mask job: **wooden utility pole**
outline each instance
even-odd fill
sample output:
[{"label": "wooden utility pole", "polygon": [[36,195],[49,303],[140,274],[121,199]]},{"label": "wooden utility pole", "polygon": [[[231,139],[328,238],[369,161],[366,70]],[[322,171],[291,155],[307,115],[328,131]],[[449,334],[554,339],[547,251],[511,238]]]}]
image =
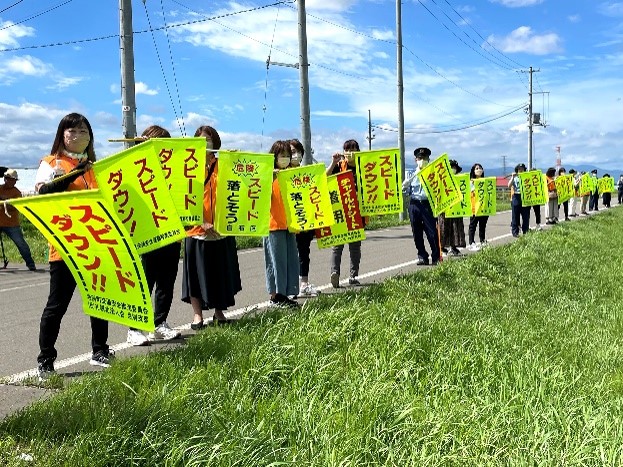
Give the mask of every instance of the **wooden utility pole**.
[{"label": "wooden utility pole", "polygon": [[[122,116],[123,138],[127,140],[135,139],[136,135],[136,107],[135,90],[134,67],[133,35],[132,18],[132,9],[131,0],[119,0],[120,28],[120,46],[121,80]],[[124,148],[129,148],[135,144],[133,141],[124,141]]]}]

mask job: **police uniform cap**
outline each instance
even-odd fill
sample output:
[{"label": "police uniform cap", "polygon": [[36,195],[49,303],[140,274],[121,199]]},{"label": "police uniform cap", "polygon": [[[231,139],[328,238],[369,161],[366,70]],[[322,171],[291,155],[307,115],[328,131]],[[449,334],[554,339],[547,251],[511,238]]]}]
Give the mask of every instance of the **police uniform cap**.
[{"label": "police uniform cap", "polygon": [[428,148],[424,147],[420,147],[420,148],[415,149],[414,154],[416,159],[429,159],[431,154],[431,150]]}]

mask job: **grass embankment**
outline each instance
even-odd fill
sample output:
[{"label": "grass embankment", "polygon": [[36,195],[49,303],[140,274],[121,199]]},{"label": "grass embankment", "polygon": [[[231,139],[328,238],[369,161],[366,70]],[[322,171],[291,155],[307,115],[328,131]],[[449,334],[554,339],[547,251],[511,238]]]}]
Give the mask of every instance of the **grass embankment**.
[{"label": "grass embankment", "polygon": [[548,231],[530,234],[509,245],[486,249],[475,255],[341,295],[324,294],[297,312],[268,313],[225,328],[209,328],[182,348],[116,362],[109,370],[82,378],[50,400],[42,402],[0,423],[0,460],[13,465],[18,451],[33,454],[36,465],[108,466],[115,465],[330,465],[621,465],[623,461],[623,316],[619,308],[623,300],[623,252],[620,247],[623,211],[618,209],[578,222],[564,223]]},{"label": "grass embankment", "polygon": [[[37,264],[43,264],[47,263],[48,257],[48,244],[43,236],[26,218],[22,216],[22,227],[25,238],[30,247],[33,258]],[[372,230],[394,226],[404,223],[408,223],[408,217],[406,221],[400,222],[398,215],[389,215],[385,216],[372,216],[366,227],[367,230]],[[23,261],[17,249],[11,240],[7,236],[3,236],[4,247],[7,258],[11,263],[22,263]],[[259,237],[237,237],[236,240],[239,250],[249,248],[258,247],[262,245],[262,239]],[[510,209],[510,204],[506,195],[502,194],[498,196],[497,203],[498,212]]]}]

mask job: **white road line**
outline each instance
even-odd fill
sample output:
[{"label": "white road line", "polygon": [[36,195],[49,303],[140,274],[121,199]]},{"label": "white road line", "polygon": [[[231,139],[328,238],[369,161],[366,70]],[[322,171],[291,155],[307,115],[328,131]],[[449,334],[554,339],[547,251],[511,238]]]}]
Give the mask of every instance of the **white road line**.
[{"label": "white road line", "polygon": [[[250,313],[267,308],[271,305],[269,301],[262,302],[230,311],[224,314],[229,318],[238,318]],[[360,275],[358,278],[365,279],[415,265],[417,260],[410,261],[383,268]],[[54,363],[55,369],[60,369],[84,362],[89,361],[91,357],[91,352],[61,360]],[[1,378],[4,381],[10,384],[19,382],[27,378],[37,376],[37,368],[29,370]],[[127,342],[123,342],[110,347],[116,352],[127,349],[133,346]],[[190,323],[173,328],[180,331],[186,331],[190,329]],[[493,242],[511,236],[510,233],[492,238],[488,241]],[[320,291],[332,288],[332,284],[325,284],[315,288]],[[349,282],[347,278],[339,282],[341,285],[345,285]],[[8,291],[13,289],[4,289]]]},{"label": "white road line", "polygon": [[45,286],[49,285],[49,281],[45,281],[47,282],[32,284],[21,286],[12,287],[10,288],[0,289],[0,293],[13,291],[18,290],[35,287]]}]

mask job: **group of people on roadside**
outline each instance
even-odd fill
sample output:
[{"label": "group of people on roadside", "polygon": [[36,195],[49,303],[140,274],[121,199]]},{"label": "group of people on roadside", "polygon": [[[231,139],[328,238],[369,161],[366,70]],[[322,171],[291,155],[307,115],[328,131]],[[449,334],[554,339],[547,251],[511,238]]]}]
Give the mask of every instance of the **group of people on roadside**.
[{"label": "group of people on roadside", "polygon": [[[218,173],[218,151],[221,146],[221,138],[214,127],[203,125],[196,129],[194,136],[206,139],[206,158],[203,200],[203,223],[188,229],[184,242],[174,242],[142,255],[141,259],[149,291],[154,301],[154,331],[146,335],[138,329],[127,329],[127,342],[135,346],[148,345],[151,341],[176,339],[182,335],[167,323],[173,299],[182,248],[183,253],[182,301],[190,304],[193,314],[191,329],[198,331],[209,325],[226,325],[232,322],[224,313],[235,304],[235,296],[242,288],[235,236],[221,236],[214,228]],[[315,231],[292,232],[288,229],[284,205],[277,180],[278,171],[300,166],[304,159],[304,148],[299,140],[276,140],[270,150],[274,160],[269,229],[269,235],[263,238],[266,284],[270,305],[298,308],[297,297],[314,296],[319,293],[309,280],[310,260],[310,247]],[[467,245],[462,218],[434,217],[430,203],[417,175],[429,163],[431,150],[422,146],[414,151],[417,170],[403,184],[402,189],[409,203],[408,212],[419,265],[438,264],[443,254],[456,255],[463,246],[476,251],[486,244],[486,229],[488,216],[470,216]],[[91,167],[95,160],[93,128],[83,115],[71,112],[60,121],[50,153],[41,160],[36,176],[35,190],[39,195],[97,188],[97,182]],[[60,326],[76,287],[76,283],[70,270],[56,250],[50,245],[49,256],[50,292],[40,320],[38,367],[39,378],[45,379],[55,372],[54,365],[57,355],[55,346],[60,330]],[[361,257],[361,241],[348,243],[350,261],[347,279],[341,279],[341,261],[344,245],[332,246],[330,281],[334,289],[346,284],[357,287]],[[115,354],[108,344],[108,321],[90,316],[92,350],[91,365],[108,367]],[[334,153],[326,170],[327,175],[356,170],[354,153],[360,152],[359,144],[353,139],[344,142],[342,151]],[[141,140],[172,137],[167,130],[153,124],[142,132]],[[470,170],[471,196],[474,197],[474,180],[484,177],[483,164],[475,163]],[[449,165],[456,175],[463,170],[453,159]],[[203,312],[214,309],[212,320],[206,322]],[[14,172],[5,170],[5,180],[13,178]],[[619,184],[619,201],[623,192],[623,175]],[[431,250],[429,255],[424,244],[425,233]],[[513,220],[515,216],[516,192],[513,196]],[[476,228],[480,242],[475,242]]]},{"label": "group of people on roadside", "polygon": [[[588,172],[571,169],[568,174],[572,176],[574,196],[562,203],[564,216],[564,221],[570,221],[570,217],[577,217],[581,215],[588,216],[590,211],[599,211],[599,199],[600,195],[597,182],[597,169],[593,169],[590,173],[594,190],[586,193],[580,193],[581,178]],[[520,231],[524,234],[530,230],[530,206],[523,206],[520,191],[520,173],[527,172],[526,164],[521,163],[516,166],[509,179],[508,185],[511,193],[511,232],[514,237],[519,237]],[[559,223],[560,207],[556,185],[556,178],[567,174],[566,170],[563,166],[558,169],[550,166],[545,174],[547,188],[546,219],[546,225],[554,225]],[[540,208],[540,204],[531,207],[535,211],[536,229],[542,230]],[[617,186],[619,205],[623,200],[623,173],[619,179]],[[603,192],[602,201],[605,208],[611,208],[611,192]],[[610,178],[610,174],[604,173],[603,178]],[[578,214],[578,205],[580,210]]]},{"label": "group of people on roadside", "polygon": [[[487,244],[486,235],[486,227],[489,216],[483,215],[476,215],[475,190],[474,180],[485,177],[483,165],[479,163],[474,163],[470,170],[470,192],[472,211],[469,222],[468,231],[468,242],[466,242],[463,217],[449,218],[442,212],[436,219],[426,192],[419,179],[418,174],[430,163],[431,149],[424,147],[415,149],[414,153],[417,169],[403,182],[402,189],[408,201],[408,210],[412,233],[418,256],[417,265],[436,265],[442,259],[442,252],[452,257],[461,254],[459,248],[466,248],[471,251],[477,251]],[[450,167],[454,174],[458,174],[463,171],[456,160],[450,160]],[[432,250],[429,255],[424,243],[424,233]],[[475,241],[476,229],[478,229],[479,244]]]}]

